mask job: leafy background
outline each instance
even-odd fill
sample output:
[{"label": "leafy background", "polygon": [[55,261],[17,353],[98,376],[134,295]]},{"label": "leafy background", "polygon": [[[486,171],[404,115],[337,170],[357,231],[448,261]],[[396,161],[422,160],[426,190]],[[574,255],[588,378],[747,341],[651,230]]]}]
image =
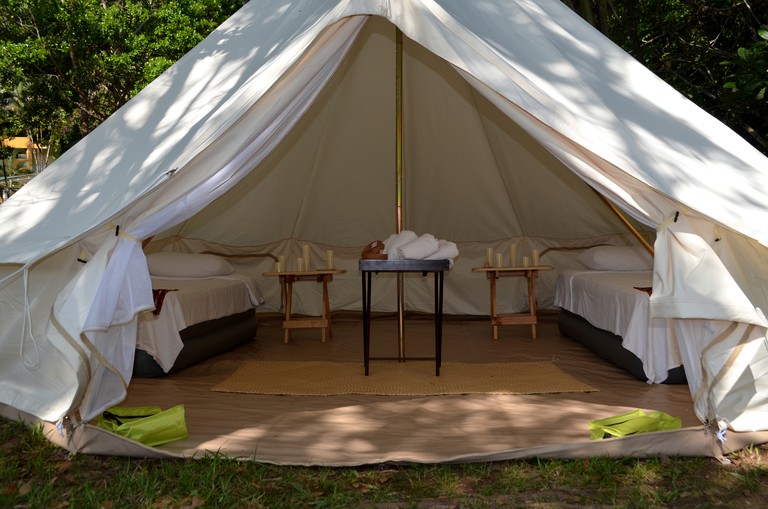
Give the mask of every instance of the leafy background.
[{"label": "leafy background", "polygon": [[[242,6],[242,0],[0,0],[0,137],[27,136],[50,148],[53,158],[77,142]],[[764,153],[768,154],[768,122],[766,92],[768,81],[768,0],[562,0],[563,2],[682,93],[735,130]]]}]

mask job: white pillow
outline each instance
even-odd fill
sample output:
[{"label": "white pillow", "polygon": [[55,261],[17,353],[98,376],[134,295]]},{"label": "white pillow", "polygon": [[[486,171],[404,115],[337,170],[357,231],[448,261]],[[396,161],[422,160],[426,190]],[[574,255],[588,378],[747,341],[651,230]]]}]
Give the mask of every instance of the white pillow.
[{"label": "white pillow", "polygon": [[620,246],[598,246],[585,251],[576,259],[590,269],[595,270],[618,271],[641,271],[652,270],[653,266],[653,260],[649,253],[642,247]]},{"label": "white pillow", "polygon": [[233,267],[226,259],[214,255],[170,252],[160,252],[147,255],[147,261],[149,272],[152,276],[167,277],[201,278],[228,275],[235,271]]}]

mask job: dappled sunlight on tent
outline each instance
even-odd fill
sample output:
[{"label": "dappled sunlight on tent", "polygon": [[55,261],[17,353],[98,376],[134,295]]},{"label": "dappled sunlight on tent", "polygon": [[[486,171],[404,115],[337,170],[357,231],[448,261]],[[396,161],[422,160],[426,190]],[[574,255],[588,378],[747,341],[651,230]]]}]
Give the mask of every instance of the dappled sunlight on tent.
[{"label": "dappled sunlight on tent", "polygon": [[[168,448],[186,453],[232,441],[253,446],[242,455],[263,454],[264,441],[277,437],[276,453],[263,461],[301,461],[323,446],[323,462],[379,461],[380,452],[417,451],[414,442],[436,440],[436,425],[449,423],[440,457],[472,457],[534,446],[556,455],[563,440],[580,453],[614,448],[582,444],[583,422],[671,392],[685,399],[659,405],[684,409],[686,425],[743,431],[765,428],[766,401],[732,396],[730,387],[759,391],[765,383],[768,283],[763,275],[768,253],[768,159],[733,132],[664,83],[557,0],[509,2],[295,0],[279,2],[253,0],[0,207],[0,264],[11,267],[0,286],[0,383],[0,403],[48,421],[89,419],[116,401],[132,402],[162,393],[171,400],[188,396],[191,440]],[[319,285],[297,285],[292,312],[312,316],[322,308],[357,313],[362,309],[358,260],[363,246],[404,229],[453,242],[459,251],[445,277],[444,312],[459,317],[489,317],[489,278],[477,272],[490,252],[547,253],[534,298],[526,298],[526,280],[505,281],[498,298],[505,311],[555,310],[555,290],[559,275],[588,268],[578,254],[594,246],[644,246],[655,255],[647,268],[652,315],[682,326],[662,348],[664,356],[680,345],[693,376],[690,388],[637,387],[627,401],[598,375],[599,395],[493,395],[380,401],[370,398],[305,399],[262,397],[273,411],[241,406],[257,399],[223,394],[200,396],[214,379],[128,380],[140,312],[156,307],[147,255],[159,252],[216,253],[264,293],[257,311],[276,314],[285,308],[284,287],[272,272],[280,255],[293,264],[305,248],[316,267],[321,253],[336,252],[336,273],[328,298],[320,298]],[[436,304],[428,278],[415,273],[405,278],[402,292],[392,274],[379,274],[372,300],[375,312],[431,312]],[[68,375],[46,379],[18,359],[19,344],[34,337],[44,363]],[[370,456],[334,458],[324,443],[352,443]],[[528,337],[495,354],[525,355],[536,344]],[[501,346],[475,337],[462,346],[493,351]],[[561,412],[580,423],[578,430],[558,421]],[[726,322],[717,338],[709,333],[715,319]],[[280,343],[289,353],[300,354],[298,343]],[[721,385],[730,376],[745,376],[732,386]],[[392,424],[391,415],[407,415],[408,422]],[[385,439],[400,441],[402,450],[392,451]],[[281,446],[304,440],[293,452]]]},{"label": "dappled sunlight on tent", "polygon": [[217,437],[213,440],[200,442],[199,447],[201,450],[208,451],[226,450],[230,447],[235,447],[240,450],[246,449],[248,444],[259,441],[269,433],[268,429],[255,426],[253,427],[242,428]]}]

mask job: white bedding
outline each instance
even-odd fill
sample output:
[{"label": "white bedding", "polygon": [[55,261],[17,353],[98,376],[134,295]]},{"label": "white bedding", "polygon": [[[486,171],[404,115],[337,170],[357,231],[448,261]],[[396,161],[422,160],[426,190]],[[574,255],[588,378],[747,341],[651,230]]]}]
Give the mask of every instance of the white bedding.
[{"label": "white bedding", "polygon": [[196,324],[252,309],[265,301],[254,279],[248,276],[236,274],[208,278],[189,279],[152,277],[153,289],[173,290],[166,293],[160,313],[156,315],[150,310],[139,315],[137,347],[149,353],[166,373],[171,368],[183,346],[179,331]]},{"label": "white bedding", "polygon": [[652,271],[594,271],[572,270],[562,272],[558,277],[555,294],[555,305],[582,317],[595,327],[611,332],[622,337],[622,346],[637,356],[642,362],[645,373],[650,383],[661,383],[667,378],[669,370],[681,365],[682,361],[672,330],[664,319],[650,319],[649,293],[635,288],[650,288],[652,284]]}]

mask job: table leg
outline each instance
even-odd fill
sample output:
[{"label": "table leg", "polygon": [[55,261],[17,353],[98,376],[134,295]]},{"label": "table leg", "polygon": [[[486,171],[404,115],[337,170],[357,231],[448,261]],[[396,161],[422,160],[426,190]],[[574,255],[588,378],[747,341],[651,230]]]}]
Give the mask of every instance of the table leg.
[{"label": "table leg", "polygon": [[[285,321],[289,322],[291,318],[292,298],[292,282],[289,280],[284,281],[285,293]],[[290,329],[284,326],[284,343],[288,343],[290,339]]]},{"label": "table leg", "polygon": [[496,286],[497,274],[489,271],[488,276],[490,280],[490,311],[492,327],[492,335],[494,340],[498,340],[497,304],[496,293]]},{"label": "table leg", "polygon": [[364,360],[364,372],[365,376],[369,375],[370,341],[370,316],[371,296],[371,272],[362,272],[362,279],[363,317]]},{"label": "table leg", "polygon": [[329,339],[332,336],[330,314],[330,310],[328,288],[328,282],[327,278],[323,277],[322,281],[323,289],[323,319],[326,324],[326,326],[322,328],[322,342],[325,342],[326,338],[326,328]]},{"label": "table leg", "polygon": [[404,285],[404,274],[401,272],[397,272],[397,301],[398,323],[398,356],[399,362],[404,362],[405,358],[405,334]]},{"label": "table leg", "polygon": [[442,271],[435,273],[435,350],[436,376],[440,376],[441,361],[442,353],[442,326],[443,304],[443,289],[444,275]]},{"label": "table leg", "polygon": [[536,298],[535,294],[536,288],[536,281],[537,271],[526,271],[528,285],[529,307],[529,311],[532,321],[531,325],[532,331],[532,338],[535,339],[537,338],[536,324],[537,320],[536,313]]}]

